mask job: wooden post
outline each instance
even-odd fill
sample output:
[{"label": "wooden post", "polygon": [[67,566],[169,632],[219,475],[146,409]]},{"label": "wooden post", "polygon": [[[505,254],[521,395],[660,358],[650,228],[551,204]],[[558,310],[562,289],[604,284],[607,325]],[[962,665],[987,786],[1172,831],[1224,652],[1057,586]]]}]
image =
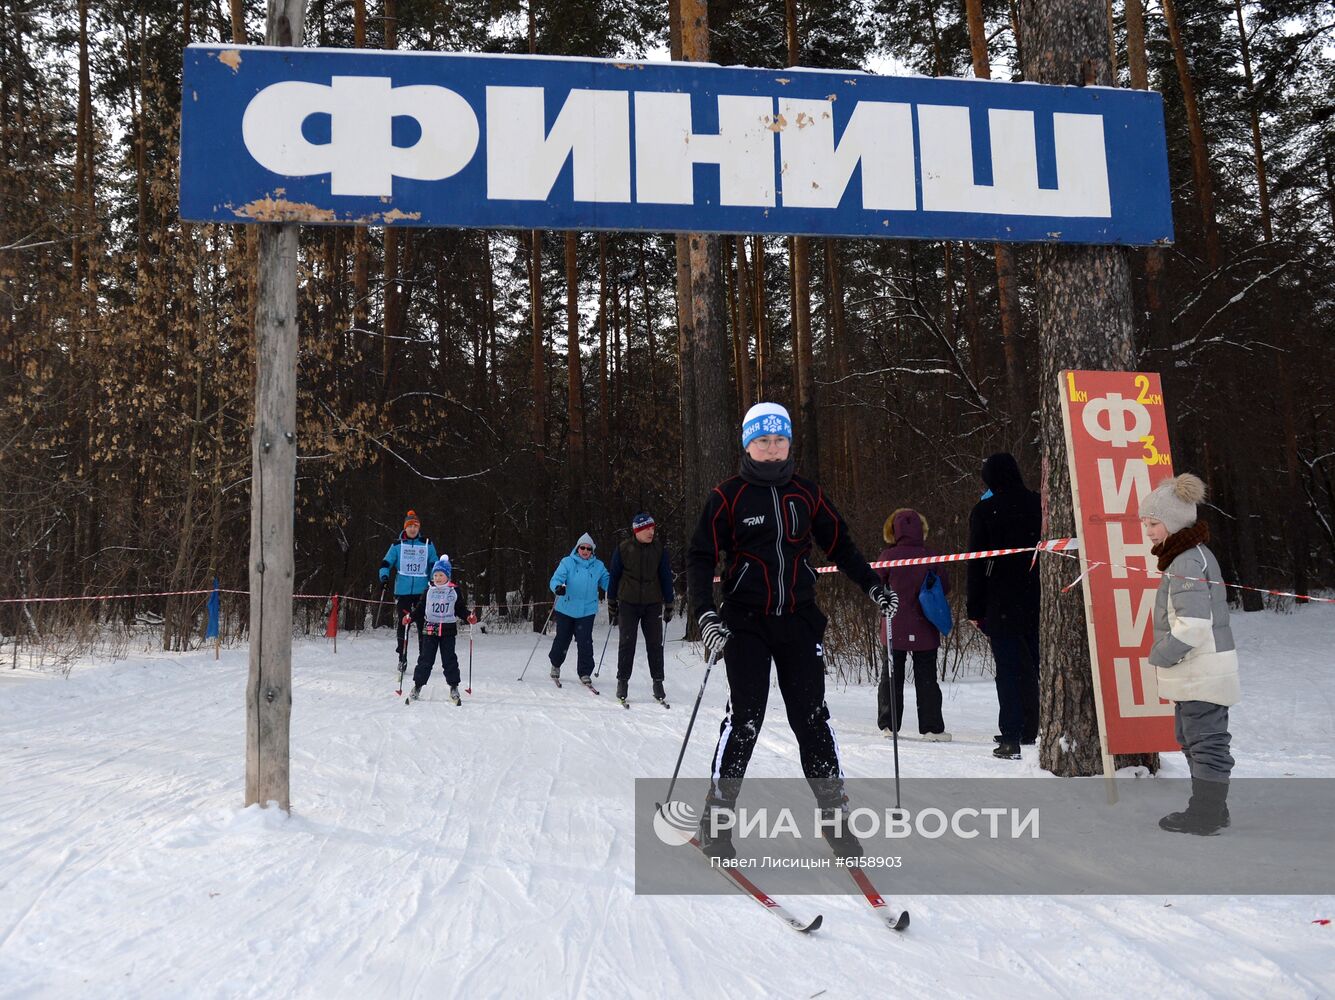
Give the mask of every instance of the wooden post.
[{"label": "wooden post", "polygon": [[[296,453],[297,290],[298,230],[297,224],[259,224],[257,299],[255,318],[256,376],[252,451],[250,579],[250,640],[247,716],[246,805],[276,802],[285,812],[290,810],[289,780],[294,512]],[[268,0],[266,44],[287,46],[301,44],[305,0]]]}]

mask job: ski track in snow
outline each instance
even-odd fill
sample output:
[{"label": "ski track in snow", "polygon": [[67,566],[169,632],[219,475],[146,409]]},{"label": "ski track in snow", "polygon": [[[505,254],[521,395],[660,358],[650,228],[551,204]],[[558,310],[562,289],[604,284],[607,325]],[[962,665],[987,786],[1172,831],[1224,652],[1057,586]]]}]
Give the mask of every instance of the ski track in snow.
[{"label": "ski track in snow", "polygon": [[[889,897],[913,911],[914,925],[903,937],[886,932],[859,896],[786,898],[799,916],[826,915],[820,931],[800,938],[738,895],[671,897],[634,895],[633,780],[669,775],[703,670],[699,650],[678,642],[667,646],[669,712],[652,703],[642,643],[631,687],[632,709],[535,675],[517,683],[514,670],[533,646],[530,634],[477,637],[472,694],[455,708],[438,671],[414,706],[396,697],[392,638],[385,631],[343,638],[336,656],[321,639],[295,644],[291,814],[243,808],[246,652],[142,653],[122,661],[77,663],[70,677],[0,669],[0,998],[682,997],[933,997],[1311,997],[1335,994],[1334,928],[1311,923],[1335,915],[1333,897]],[[1335,776],[1335,608],[1307,607],[1290,614],[1236,615],[1245,700],[1232,712],[1237,776]],[[945,713],[955,744],[899,743],[905,776],[1039,776],[1034,747],[1018,765],[989,756],[996,704],[988,676],[945,685]],[[848,776],[888,776],[891,746],[875,729],[875,689],[830,685],[829,700]],[[776,689],[750,774],[798,777],[795,749]],[[707,691],[682,773],[707,775],[727,696],[721,672]],[[1167,755],[1165,775],[1186,777],[1181,756]]]}]

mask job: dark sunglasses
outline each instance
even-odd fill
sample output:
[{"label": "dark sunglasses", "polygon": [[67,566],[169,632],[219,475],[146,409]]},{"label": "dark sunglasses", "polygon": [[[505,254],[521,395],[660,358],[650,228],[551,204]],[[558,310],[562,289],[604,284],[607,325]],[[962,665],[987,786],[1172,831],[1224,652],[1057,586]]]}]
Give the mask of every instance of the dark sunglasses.
[{"label": "dark sunglasses", "polygon": [[577,547],[578,551],[593,551],[593,547],[588,545],[580,545]]}]

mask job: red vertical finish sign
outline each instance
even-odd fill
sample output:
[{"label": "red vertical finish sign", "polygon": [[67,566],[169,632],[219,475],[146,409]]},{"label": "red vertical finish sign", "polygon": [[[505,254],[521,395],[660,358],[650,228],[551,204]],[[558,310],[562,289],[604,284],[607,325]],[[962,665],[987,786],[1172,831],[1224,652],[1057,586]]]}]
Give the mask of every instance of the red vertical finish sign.
[{"label": "red vertical finish sign", "polygon": [[1159,581],[1155,562],[1137,516],[1140,501],[1160,482],[1173,474],[1167,422],[1159,375],[1151,373],[1092,371],[1064,371],[1060,377],[1068,460],[1078,532],[1086,617],[1100,727],[1106,755],[1176,750],[1172,704],[1159,698],[1154,667],[1149,664],[1154,600]]}]

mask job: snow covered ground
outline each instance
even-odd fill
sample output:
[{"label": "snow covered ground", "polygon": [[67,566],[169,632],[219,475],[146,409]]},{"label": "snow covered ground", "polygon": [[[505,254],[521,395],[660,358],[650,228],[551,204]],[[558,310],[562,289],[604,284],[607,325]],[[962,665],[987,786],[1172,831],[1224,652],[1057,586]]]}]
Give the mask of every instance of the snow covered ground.
[{"label": "snow covered ground", "polygon": [[[475,651],[473,695],[453,708],[438,674],[415,707],[393,697],[392,640],[385,631],[341,639],[335,656],[324,639],[298,643],[294,656],[292,814],[243,808],[245,649],[177,655],[142,653],[118,662],[76,664],[69,677],[0,669],[0,997],[841,997],[1335,996],[1335,926],[1313,923],[1335,915],[1333,897],[914,897],[912,930],[898,938],[876,923],[860,897],[790,897],[794,910],[825,914],[822,930],[801,938],[738,896],[643,897],[633,894],[632,781],[670,773],[703,666],[697,649],[668,644],[669,712],[651,704],[642,650],[627,712],[612,700],[614,668],[601,674],[602,697],[549,683],[540,652],[524,683],[514,680],[534,641],[527,635],[479,637]],[[1245,700],[1232,714],[1237,775],[1335,777],[1335,606],[1236,617]],[[903,771],[917,776],[1037,775],[1033,748],[1019,765],[990,757],[996,700],[988,677],[948,685],[944,713],[959,743],[900,743]],[[874,729],[875,690],[853,687],[829,692],[848,775],[888,776],[891,747]],[[751,774],[792,777],[799,773],[792,737],[778,713],[761,736]],[[720,675],[712,680],[683,772],[705,776],[727,689]],[[1171,756],[1167,775],[1186,776],[1180,756]]]}]

